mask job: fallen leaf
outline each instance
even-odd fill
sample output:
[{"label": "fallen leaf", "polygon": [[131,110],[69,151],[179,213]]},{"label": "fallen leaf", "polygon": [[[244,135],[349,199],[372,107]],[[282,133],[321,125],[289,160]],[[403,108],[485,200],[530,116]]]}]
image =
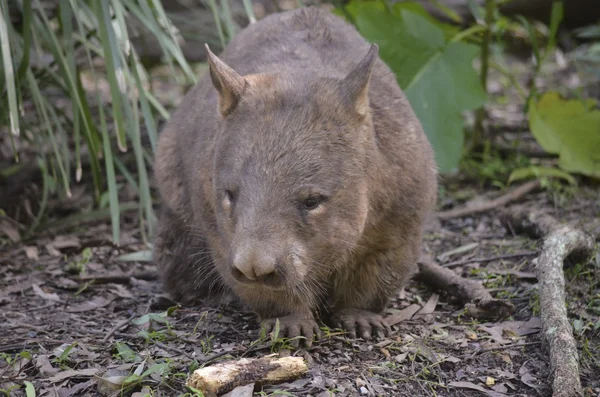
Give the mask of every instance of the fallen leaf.
[{"label": "fallen leaf", "polygon": [[100,371],[96,368],[87,368],[89,369],[77,370],[69,370],[57,373],[57,374],[46,379],[53,383],[56,383],[66,379],[77,377],[91,377],[97,374]]},{"label": "fallen leaf", "polygon": [[123,285],[119,284],[112,284],[109,290],[113,293],[117,295],[118,297],[127,299],[131,299],[134,297],[130,290]]},{"label": "fallen leaf", "polygon": [[394,360],[399,363],[401,363],[405,360],[408,355],[408,352],[404,353],[402,353],[394,357]]},{"label": "fallen leaf", "polygon": [[386,323],[390,326],[392,326],[400,322],[405,321],[411,319],[414,315],[421,307],[420,305],[416,304],[412,304],[406,308],[399,311],[385,318]]},{"label": "fallen leaf", "polygon": [[492,387],[493,390],[497,392],[504,393],[508,393],[508,387],[503,383],[498,383],[493,386]]},{"label": "fallen leaf", "polygon": [[110,296],[106,298],[102,296],[97,296],[86,302],[72,306],[66,309],[67,312],[73,313],[77,313],[91,311],[109,305],[115,298],[114,296]]},{"label": "fallen leaf", "polygon": [[13,293],[22,293],[31,288],[34,282],[34,280],[33,279],[29,279],[21,282],[20,281],[16,281],[10,285],[4,288],[0,292],[0,296],[6,296]]},{"label": "fallen leaf", "polygon": [[35,359],[35,365],[38,370],[42,376],[46,377],[54,375],[60,371],[60,369],[53,367],[47,355],[39,354]]},{"label": "fallen leaf", "polygon": [[36,261],[39,260],[39,251],[37,247],[35,246],[25,246],[24,249],[26,256],[28,259]]},{"label": "fallen leaf", "polygon": [[537,389],[538,385],[537,384],[537,378],[535,378],[529,371],[521,376],[521,382],[530,387],[534,389]]},{"label": "fallen leaf", "polygon": [[49,255],[54,257],[58,257],[62,256],[61,252],[56,249],[51,243],[49,243],[45,245],[45,248]]},{"label": "fallen leaf", "polygon": [[428,301],[423,308],[416,313],[414,317],[419,316],[430,314],[434,312],[436,307],[439,300],[439,295],[434,293],[429,299]]},{"label": "fallen leaf", "polygon": [[511,343],[511,341],[503,338],[503,331],[501,326],[497,325],[490,327],[484,326],[482,325],[477,328],[488,333],[494,341],[500,344],[507,344]]},{"label": "fallen leaf", "polygon": [[61,301],[59,297],[56,293],[47,293],[42,290],[37,284],[32,284],[32,288],[37,295],[46,300],[55,301],[55,302],[59,302]]},{"label": "fallen leaf", "polygon": [[490,397],[501,397],[506,396],[506,394],[499,392],[491,390],[486,389],[481,386],[474,384],[471,382],[462,381],[460,382],[451,382],[447,385],[450,387],[467,389],[480,391]]},{"label": "fallen leaf", "polygon": [[81,244],[79,238],[71,235],[72,236],[57,236],[51,243],[53,247],[59,250],[62,250],[68,248],[76,248],[80,247]]},{"label": "fallen leaf", "polygon": [[497,324],[496,326],[501,328],[504,330],[508,330],[514,333],[519,336],[524,336],[537,333],[541,330],[541,319],[538,317],[533,317],[527,321],[508,321]]},{"label": "fallen leaf", "polygon": [[256,384],[252,383],[250,384],[238,387],[234,389],[230,392],[226,394],[223,395],[223,397],[252,397],[253,395],[255,385]]},{"label": "fallen leaf", "polygon": [[494,385],[495,383],[495,379],[491,377],[487,376],[489,377],[486,377],[485,384],[490,387]]},{"label": "fallen leaf", "polygon": [[88,395],[81,392],[92,386],[96,382],[92,379],[85,382],[76,383],[70,388],[64,387],[58,390],[59,397],[69,397],[75,395]]},{"label": "fallen leaf", "polygon": [[21,238],[19,231],[10,223],[6,221],[1,221],[0,224],[0,232],[1,232],[5,235],[14,243],[20,242]]}]

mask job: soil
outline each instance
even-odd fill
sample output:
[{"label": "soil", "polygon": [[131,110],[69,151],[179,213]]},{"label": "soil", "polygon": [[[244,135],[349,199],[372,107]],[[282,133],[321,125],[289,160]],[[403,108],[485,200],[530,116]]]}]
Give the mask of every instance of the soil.
[{"label": "soil", "polygon": [[[350,340],[337,330],[326,330],[324,338],[309,349],[293,350],[285,340],[260,335],[255,316],[235,301],[196,307],[177,307],[162,295],[154,264],[148,260],[148,247],[136,223],[135,212],[124,215],[121,246],[112,245],[109,218],[57,223],[40,234],[0,248],[0,385],[7,395],[26,396],[24,384],[30,381],[38,396],[160,395],[169,397],[192,392],[185,388],[186,377],[194,368],[241,357],[262,357],[273,353],[304,356],[310,372],[294,382],[270,386],[256,385],[255,393],[262,395],[327,396],[551,396],[547,354],[541,344],[537,288],[533,265],[540,242],[518,234],[501,222],[494,211],[445,221],[430,221],[423,250],[461,275],[481,281],[496,298],[509,300],[516,308],[512,317],[495,322],[477,321],[466,316],[462,306],[451,297],[414,282],[394,298],[385,314],[393,315],[406,308],[406,319],[393,327],[393,336],[372,341]],[[600,396],[600,255],[598,251],[587,263],[566,263],[568,311],[578,345],[585,397]],[[576,189],[555,182],[515,203],[546,212],[600,237],[600,187],[593,181],[582,179]],[[461,174],[442,180],[439,210],[461,206],[466,200],[495,198],[502,193],[495,182],[506,180],[505,168],[520,161],[518,155],[501,153],[485,161],[465,160]],[[500,142],[511,142],[518,136],[520,147],[536,146],[530,134],[519,132],[526,128],[522,104],[509,98],[509,105],[491,105],[487,130]],[[543,84],[555,87],[570,71],[549,70]],[[496,75],[490,83],[495,96],[513,95]],[[11,223],[3,216],[0,225],[4,235],[11,237]],[[556,163],[556,159],[543,159],[539,163]],[[54,212],[55,220],[65,216],[60,212]]]}]

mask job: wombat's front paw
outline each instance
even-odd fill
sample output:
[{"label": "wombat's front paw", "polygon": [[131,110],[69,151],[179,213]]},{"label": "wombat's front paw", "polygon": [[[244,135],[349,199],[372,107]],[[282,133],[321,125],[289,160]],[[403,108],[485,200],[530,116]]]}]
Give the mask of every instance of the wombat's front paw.
[{"label": "wombat's front paw", "polygon": [[334,326],[345,329],[348,333],[349,337],[354,339],[357,335],[366,340],[371,339],[372,332],[373,330],[376,337],[387,336],[391,334],[391,327],[386,323],[381,315],[366,310],[350,309],[344,309],[334,314],[332,320]]},{"label": "wombat's front paw", "polygon": [[[274,330],[277,319],[279,319],[279,332],[278,337],[285,337],[289,339],[300,337],[304,337],[303,341],[303,345],[307,347],[312,347],[313,338],[319,339],[321,335],[319,327],[313,316],[293,315],[282,317],[263,320],[261,324],[262,328],[268,333]],[[289,342],[295,347],[299,346],[299,342],[303,338],[297,338]]]}]

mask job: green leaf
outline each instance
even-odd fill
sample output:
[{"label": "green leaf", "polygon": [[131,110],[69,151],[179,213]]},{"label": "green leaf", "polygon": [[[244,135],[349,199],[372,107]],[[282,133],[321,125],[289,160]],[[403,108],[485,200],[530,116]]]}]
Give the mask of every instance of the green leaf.
[{"label": "green leaf", "polygon": [[538,142],[547,152],[559,155],[559,167],[566,171],[577,173],[593,177],[600,178],[600,111],[594,109],[595,103],[591,100],[584,102],[577,100],[564,100],[555,92],[549,92],[544,94],[537,104],[534,100],[530,100],[528,115],[530,129]]},{"label": "green leaf", "polygon": [[366,39],[379,45],[381,57],[394,72],[399,84],[406,94],[430,141],[434,148],[439,169],[444,173],[456,170],[461,157],[464,139],[464,127],[461,112],[478,108],[486,102],[486,95],[480,84],[477,72],[473,69],[472,62],[479,51],[479,47],[461,42],[448,41],[444,34],[443,30],[421,15],[405,9],[400,10],[397,15],[387,12],[381,4],[376,2],[361,2],[353,1],[349,10],[360,32]]},{"label": "green leaf", "polygon": [[577,185],[576,179],[568,173],[556,168],[533,166],[515,169],[510,175],[508,180],[508,184],[517,181],[525,179],[534,178],[538,178],[553,177],[565,180],[567,182],[572,185]]},{"label": "green leaf", "polygon": [[26,396],[29,397],[35,397],[36,395],[36,393],[34,385],[30,382],[28,381],[24,381],[25,387]]},{"label": "green leaf", "polygon": [[116,355],[122,359],[126,362],[141,362],[142,360],[140,356],[135,352],[126,344],[122,342],[116,342],[115,346],[117,351]]}]

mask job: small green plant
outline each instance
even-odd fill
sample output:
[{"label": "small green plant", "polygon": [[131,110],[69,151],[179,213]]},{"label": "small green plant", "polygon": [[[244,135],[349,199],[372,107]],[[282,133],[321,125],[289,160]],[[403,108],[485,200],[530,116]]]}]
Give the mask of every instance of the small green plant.
[{"label": "small green plant", "polygon": [[115,357],[120,359],[124,362],[135,363],[141,362],[142,358],[135,352],[125,343],[121,342],[115,342],[115,348],[116,352]]},{"label": "small green plant", "polygon": [[123,380],[121,387],[121,391],[126,392],[141,385],[152,377],[154,376],[160,378],[162,384],[162,380],[168,377],[171,372],[171,365],[167,362],[161,363],[157,363],[150,366],[147,370],[143,371],[144,365],[143,361],[136,369],[133,373]]},{"label": "small green plant", "polygon": [[55,357],[52,361],[53,363],[58,364],[61,369],[70,369],[69,365],[71,362],[70,354],[71,354],[73,350],[78,344],[77,340],[71,344],[64,349],[59,356]]},{"label": "small green plant", "polygon": [[69,262],[65,267],[65,271],[71,274],[78,275],[84,275],[86,272],[86,266],[90,261],[93,255],[91,248],[87,247],[81,252],[81,258],[77,260]]},{"label": "small green plant", "polygon": [[[168,320],[169,313],[174,311],[167,311],[159,313],[151,313],[145,314],[136,319],[132,320],[132,324],[145,327],[138,332],[138,335],[142,336],[148,343],[153,340],[162,341],[174,336]],[[162,324],[165,328],[157,327],[157,324]]]},{"label": "small green plant", "polygon": [[187,386],[185,387],[191,391],[191,393],[186,393],[181,395],[180,397],[205,397],[205,394],[201,391],[197,389],[190,386]]},{"label": "small green plant", "polygon": [[21,351],[23,352],[16,353],[14,356],[10,354],[6,353],[0,353],[0,359],[4,360],[8,365],[13,365],[20,359],[32,360],[32,354],[28,351]]}]

